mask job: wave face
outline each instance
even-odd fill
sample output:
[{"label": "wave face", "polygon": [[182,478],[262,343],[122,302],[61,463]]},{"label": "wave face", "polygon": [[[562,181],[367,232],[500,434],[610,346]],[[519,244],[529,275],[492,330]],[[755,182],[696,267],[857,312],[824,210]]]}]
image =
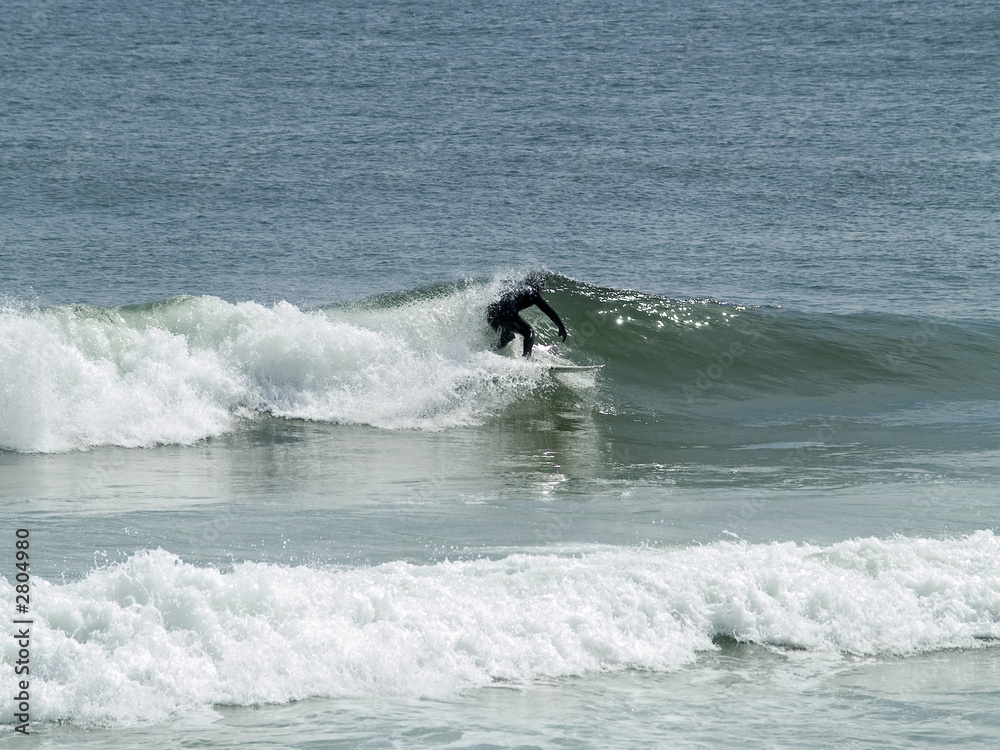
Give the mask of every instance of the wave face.
[{"label": "wave face", "polygon": [[[335,307],[304,310],[289,304],[232,303],[213,297],[182,297],[141,306],[106,308],[79,306],[40,308],[8,304],[0,310],[0,448],[25,451],[62,451],[102,445],[145,446],[161,443],[189,443],[230,431],[242,420],[259,414],[398,429],[436,430],[479,423],[529,396],[545,404],[559,396],[540,365],[490,352],[491,333],[483,321],[486,307],[509,281],[497,279],[431,287]],[[600,383],[620,408],[681,413],[780,397],[786,410],[798,399],[830,398],[854,401],[860,392],[877,392],[881,402],[900,403],[921,400],[995,399],[1000,367],[1000,330],[992,323],[962,323],[884,315],[815,315],[707,301],[677,300],[599,287],[553,275],[549,299],[566,321],[571,336],[558,350],[575,362],[605,364]],[[544,317],[535,316],[541,341],[555,341],[555,330]]]},{"label": "wave face", "polygon": [[751,307],[709,300],[675,300],[636,292],[592,286],[567,279],[557,279],[553,299],[557,308],[575,323],[570,345],[586,358],[611,363],[622,385],[643,386],[660,393],[659,401],[690,406],[693,402],[741,400],[771,396],[810,397],[848,391],[874,385],[915,395],[921,393],[947,398],[996,398],[1000,366],[1000,327],[994,322],[966,322],[878,313],[840,315],[803,313],[776,308]]},{"label": "wave face", "polygon": [[[673,670],[716,648],[718,637],[824,654],[903,654],[940,649],[975,647],[1000,636],[1000,540],[987,530],[956,539],[889,538],[851,540],[827,546],[722,542],[680,549],[595,548],[569,555],[514,554],[499,560],[482,559],[422,565],[397,562],[361,569],[326,569],[245,562],[228,572],[191,565],[164,551],[139,552],[123,562],[95,570],[81,581],[59,584],[37,579],[32,636],[32,718],[90,725],[118,725],[155,720],[198,706],[279,703],[315,696],[438,696],[500,680],[526,680],[622,669]],[[0,715],[10,718],[12,695],[0,695]],[[13,599],[12,584],[2,581],[0,598]],[[11,663],[5,659],[2,679],[12,685]]]}]

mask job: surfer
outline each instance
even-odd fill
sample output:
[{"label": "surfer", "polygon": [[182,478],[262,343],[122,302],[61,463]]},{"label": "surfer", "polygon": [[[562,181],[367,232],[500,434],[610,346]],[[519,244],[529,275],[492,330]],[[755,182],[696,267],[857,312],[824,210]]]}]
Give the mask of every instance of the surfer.
[{"label": "surfer", "polygon": [[499,340],[495,347],[496,352],[501,350],[515,338],[515,334],[520,334],[523,338],[523,357],[529,357],[534,343],[534,330],[518,313],[529,307],[536,306],[550,318],[558,327],[559,334],[565,342],[567,334],[565,327],[558,315],[544,299],[541,294],[545,289],[544,282],[539,274],[530,274],[518,288],[504,294],[501,298],[490,305],[487,310],[487,320],[493,329],[499,333]]}]

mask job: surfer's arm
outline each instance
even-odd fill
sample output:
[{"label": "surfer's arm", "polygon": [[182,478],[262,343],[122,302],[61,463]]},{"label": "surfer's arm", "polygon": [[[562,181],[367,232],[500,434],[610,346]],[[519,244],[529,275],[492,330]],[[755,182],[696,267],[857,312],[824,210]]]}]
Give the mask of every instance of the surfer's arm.
[{"label": "surfer's arm", "polygon": [[536,306],[543,312],[557,325],[559,334],[565,342],[567,335],[566,328],[556,312],[548,304],[539,294],[535,301]]}]

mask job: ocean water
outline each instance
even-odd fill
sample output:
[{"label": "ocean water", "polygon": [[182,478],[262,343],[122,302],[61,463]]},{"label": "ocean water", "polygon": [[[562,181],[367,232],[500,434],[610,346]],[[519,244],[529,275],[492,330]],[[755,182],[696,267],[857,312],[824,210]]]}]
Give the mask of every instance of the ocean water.
[{"label": "ocean water", "polygon": [[[7,4],[0,32],[0,606],[0,742],[64,748],[830,748],[997,747],[1000,688],[1000,133],[995,82],[1000,68],[1000,15],[994,3],[737,1],[732,3],[164,2],[149,6],[61,1]],[[493,351],[486,306],[529,270],[546,273],[549,299],[570,331],[565,343],[545,317],[528,310],[541,344],[532,360]],[[552,362],[601,365],[597,371],[552,373]],[[14,619],[31,619],[27,658]],[[27,611],[16,610],[23,573],[30,579]],[[28,658],[28,699],[15,671]]]}]

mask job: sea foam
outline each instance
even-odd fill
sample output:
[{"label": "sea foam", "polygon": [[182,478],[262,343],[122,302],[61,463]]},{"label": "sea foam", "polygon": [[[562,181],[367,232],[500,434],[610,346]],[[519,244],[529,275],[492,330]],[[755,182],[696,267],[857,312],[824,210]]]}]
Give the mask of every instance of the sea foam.
[{"label": "sea foam", "polygon": [[232,430],[242,416],[264,413],[282,417],[370,425],[386,428],[438,429],[476,423],[522,396],[540,381],[542,371],[516,359],[492,354],[482,327],[488,289],[481,285],[382,308],[376,306],[307,311],[285,302],[269,306],[248,302],[235,304],[213,297],[181,298],[139,307],[107,309],[73,306],[44,309],[9,306],[0,308],[0,448],[27,451],[62,451],[108,444],[132,447],[168,443],[189,443]]},{"label": "sea foam", "polygon": [[[84,725],[117,725],[160,720],[178,712],[207,706],[279,703],[315,696],[441,696],[501,680],[518,682],[611,670],[675,670],[694,661],[721,636],[775,648],[829,654],[898,655],[938,649],[981,646],[1000,637],[1000,540],[987,530],[956,539],[857,539],[822,547],[805,544],[724,542],[674,549],[601,547],[558,554],[513,553],[503,558],[416,564],[396,562],[365,568],[288,567],[247,561],[228,571],[190,565],[164,550],[138,552],[124,562],[94,570],[83,580],[60,584],[36,578],[32,596],[32,719],[43,721],[65,720]],[[15,650],[6,643],[0,680],[11,685]],[[11,694],[0,695],[0,716],[9,722]],[[13,600],[11,583],[0,582],[0,599]]]}]

